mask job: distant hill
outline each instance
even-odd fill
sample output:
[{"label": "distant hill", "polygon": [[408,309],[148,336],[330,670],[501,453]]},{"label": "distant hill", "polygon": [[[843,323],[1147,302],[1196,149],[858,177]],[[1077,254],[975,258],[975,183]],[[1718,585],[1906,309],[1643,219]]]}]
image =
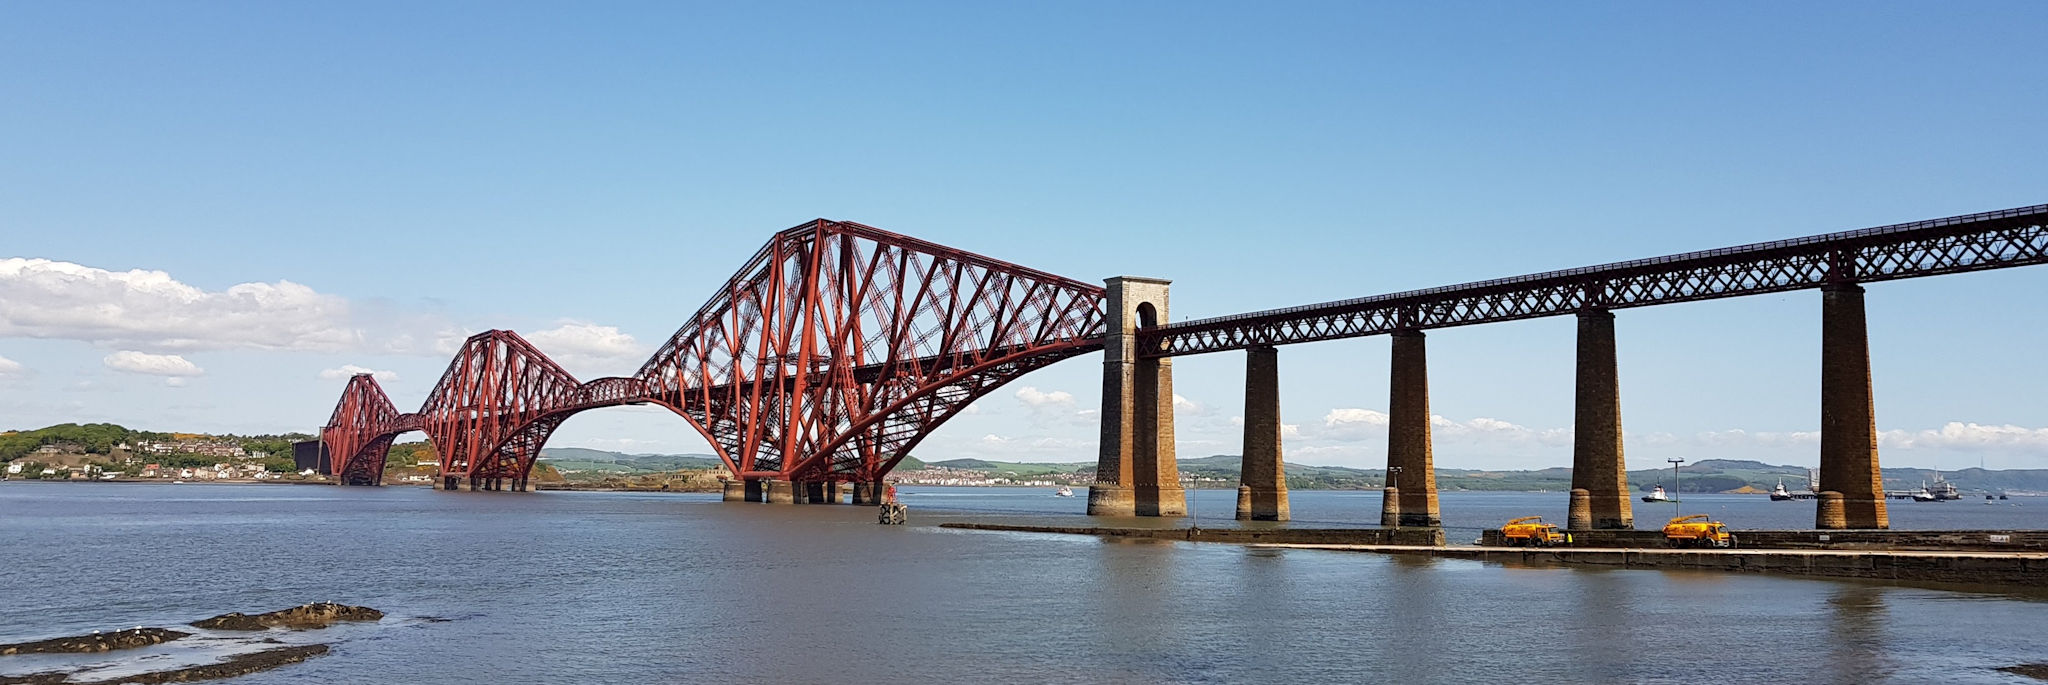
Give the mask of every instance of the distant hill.
[{"label": "distant hill", "polygon": [[[1753,460],[1707,459],[1682,465],[1682,493],[1770,490],[1782,478],[1787,488],[1798,492],[1806,488],[1807,467],[1767,464]],[[583,448],[545,448],[540,457],[559,470],[601,473],[632,474],[722,467],[722,461],[712,454],[630,454]],[[1438,488],[1449,491],[1561,491],[1570,489],[1571,468],[1559,467],[1531,470],[1480,470],[1437,468]],[[1384,470],[1288,463],[1284,464],[1290,489],[1370,489],[1384,487]],[[2048,469],[2018,470],[1986,470],[1972,468],[1940,474],[1964,492],[2048,492]],[[907,456],[896,469],[915,470],[930,466],[1022,476],[1094,470],[1095,462],[1007,462],[968,458],[928,462]],[[1209,486],[1238,480],[1242,458],[1234,454],[1180,459],[1180,468]],[[1887,490],[1910,490],[1935,479],[1933,470],[1915,468],[1887,468],[1883,470]],[[1628,475],[1632,488],[1645,491],[1657,485],[1674,486],[1670,467],[1632,470]]]},{"label": "distant hill", "polygon": [[543,448],[540,458],[562,472],[596,472],[630,474],[672,471],[684,469],[722,468],[724,462],[714,455],[696,454],[671,455],[667,454],[630,454],[583,448]]},{"label": "distant hill", "polygon": [[[996,474],[1005,474],[1021,476],[1031,476],[1052,473],[1069,473],[1084,469],[1094,469],[1094,463],[1042,463],[1020,462],[1000,462],[977,459],[963,458],[928,463],[928,465],[954,469],[980,471]],[[899,464],[899,469],[909,468]]]},{"label": "distant hill", "polygon": [[[1801,492],[1807,485],[1807,467],[1767,464],[1751,460],[1706,459],[1682,465],[1680,483],[1683,492],[1727,492],[1748,489],[1768,491],[1782,478],[1788,489]],[[1569,490],[1572,469],[1561,467],[1532,470],[1475,470],[1438,467],[1437,480],[1439,489],[1505,491]],[[1941,472],[1941,477],[1965,492],[2048,492],[2048,469],[2018,470],[1986,470],[1973,468]],[[1284,466],[1290,489],[1350,489],[1383,487],[1384,472],[1380,469],[1316,466],[1289,463]],[[1232,454],[1180,460],[1181,470],[1200,477],[1238,478],[1242,458]],[[1911,490],[1935,479],[1935,470],[1916,468],[1886,468],[1882,470],[1887,490]],[[1669,467],[1632,470],[1628,475],[1631,487],[1644,491],[1661,484],[1672,489],[1673,474]]]}]

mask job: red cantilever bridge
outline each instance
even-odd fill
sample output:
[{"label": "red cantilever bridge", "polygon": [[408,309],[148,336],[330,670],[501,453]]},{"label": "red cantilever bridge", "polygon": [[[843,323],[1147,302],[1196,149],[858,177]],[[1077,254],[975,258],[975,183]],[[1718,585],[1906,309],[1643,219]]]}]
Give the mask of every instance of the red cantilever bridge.
[{"label": "red cantilever bridge", "polygon": [[1389,406],[1387,525],[1437,525],[1424,330],[1561,315],[1580,317],[1571,527],[1632,528],[1624,465],[1612,311],[1636,307],[1808,289],[1822,290],[1821,487],[1816,525],[1823,528],[1886,528],[1861,284],[2048,263],[2048,204],[2019,208],[1459,285],[1167,324],[1167,281],[1123,276],[1100,287],[862,225],[821,219],[778,233],[633,375],[580,382],[515,333],[495,330],[469,338],[418,412],[400,413],[369,375],[353,377],[323,433],[341,483],[377,484],[393,437],[423,430],[439,452],[445,488],[467,478],[472,489],[521,489],[542,445],[567,416],[597,407],[653,403],[681,415],[707,438],[736,479],[728,499],[837,501],[837,483],[853,482],[856,503],[929,433],[976,399],[1027,372],[1093,350],[1105,351],[1101,444],[1090,514],[1178,516],[1186,512],[1174,455],[1170,357],[1241,350],[1248,354],[1241,518],[1288,518],[1281,458],[1275,346],[1386,334],[1394,337]]},{"label": "red cantilever bridge", "polygon": [[875,483],[936,427],[976,399],[1024,373],[1101,347],[1103,288],[859,224],[819,219],[778,233],[631,376],[580,381],[514,332],[493,330],[468,338],[418,412],[400,413],[370,375],[352,377],[322,436],[343,484],[378,484],[393,437],[407,431],[424,431],[441,457],[441,476],[448,487],[465,478],[475,489],[521,489],[544,443],[565,418],[589,409],[630,404],[655,404],[681,415],[712,444],[730,471],[751,484],[764,480],[816,483]]}]

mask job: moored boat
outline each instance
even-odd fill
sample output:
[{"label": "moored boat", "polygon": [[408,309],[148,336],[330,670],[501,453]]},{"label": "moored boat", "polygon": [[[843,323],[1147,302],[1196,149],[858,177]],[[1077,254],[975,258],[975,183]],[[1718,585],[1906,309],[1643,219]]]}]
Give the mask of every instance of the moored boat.
[{"label": "moored boat", "polygon": [[1661,503],[1678,502],[1678,500],[1669,496],[1660,484],[1655,486],[1651,492],[1641,497],[1642,502],[1657,503]]},{"label": "moored boat", "polygon": [[1785,501],[1792,500],[1793,496],[1786,488],[1781,477],[1775,487],[1769,494],[1770,501]]}]

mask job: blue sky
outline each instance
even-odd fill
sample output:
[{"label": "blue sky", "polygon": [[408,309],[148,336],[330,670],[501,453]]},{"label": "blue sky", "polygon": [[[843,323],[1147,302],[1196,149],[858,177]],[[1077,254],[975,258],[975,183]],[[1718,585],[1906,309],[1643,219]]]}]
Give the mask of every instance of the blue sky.
[{"label": "blue sky", "polygon": [[[526,332],[582,378],[630,371],[773,232],[817,216],[857,221],[1088,281],[1125,273],[1173,279],[1173,318],[1209,316],[2047,202],[2041,4],[1676,5],[1068,3],[794,4],[226,3],[0,3],[0,261],[0,335],[0,429],[100,420],[159,430],[308,431],[325,421],[350,366],[383,371],[400,408],[413,409],[444,368],[447,339],[494,327]],[[1868,299],[1879,419],[1887,465],[2048,468],[2046,268],[1872,285]],[[1620,312],[1618,320],[1628,456],[1640,467],[1674,456],[1817,461],[1819,294],[1807,292]],[[1528,468],[1569,463],[1572,321],[1556,319],[1439,331],[1429,338],[1440,465]],[[1383,464],[1387,342],[1382,338],[1286,347],[1281,356],[1289,460],[1350,466]],[[1027,376],[939,431],[917,456],[1090,461],[1098,374],[1092,355]],[[1231,353],[1177,361],[1182,455],[1236,453],[1243,357]],[[665,413],[619,408],[572,418],[551,444],[640,451],[706,451],[693,430]]]}]

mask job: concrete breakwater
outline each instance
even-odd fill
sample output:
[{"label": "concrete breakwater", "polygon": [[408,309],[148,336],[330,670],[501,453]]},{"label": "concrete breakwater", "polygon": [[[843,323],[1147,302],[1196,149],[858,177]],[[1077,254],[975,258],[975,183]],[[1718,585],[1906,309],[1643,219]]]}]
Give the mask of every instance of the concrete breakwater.
[{"label": "concrete breakwater", "polygon": [[[2048,552],[2048,531],[2028,530],[1735,530],[1738,547],[1766,549],[1869,550],[1974,551],[1997,552]],[[1669,546],[1660,529],[1642,530],[1609,530],[1569,531],[1572,547],[1622,548],[1656,548]],[[1483,546],[1507,546],[1497,529],[1484,530],[1479,542]]]},{"label": "concrete breakwater", "polygon": [[1021,525],[977,523],[942,523],[939,527],[958,529],[1086,535],[1110,538],[1253,544],[1420,545],[1444,545],[1445,539],[1442,529],[1424,528],[1375,529],[1276,529],[1129,528]]},{"label": "concrete breakwater", "polygon": [[1523,565],[1576,565],[1639,569],[1673,569],[1728,571],[1864,579],[2048,587],[2048,552],[1988,552],[1904,550],[1675,549],[1577,548],[1512,548],[1473,546],[1444,546],[1274,544],[1261,546],[1426,556]]},{"label": "concrete breakwater", "polygon": [[[1446,545],[1441,528],[1357,529],[1267,529],[1130,528],[959,523],[943,523],[942,528],[1083,535],[1114,539],[1138,539],[1246,544],[1264,547],[1414,555],[1521,565],[1580,565],[1612,568],[1709,570],[1842,578],[2048,587],[2048,550],[2030,548],[1989,551],[1974,549],[1842,549],[1756,548],[1752,540],[1778,540],[1768,531],[1736,532],[1743,549],[1669,549],[1658,531],[1599,531],[1595,537],[1575,531],[1573,547],[1525,548],[1490,545]],[[2034,531],[1995,532],[1973,531],[1856,531],[1843,541],[1844,532],[1781,531],[1793,543],[1871,546],[1887,538],[1929,546],[1951,537],[1967,543],[1995,535],[2024,536],[2030,546],[2045,535]],[[1826,542],[1812,539],[1814,535],[1828,535]]]}]

